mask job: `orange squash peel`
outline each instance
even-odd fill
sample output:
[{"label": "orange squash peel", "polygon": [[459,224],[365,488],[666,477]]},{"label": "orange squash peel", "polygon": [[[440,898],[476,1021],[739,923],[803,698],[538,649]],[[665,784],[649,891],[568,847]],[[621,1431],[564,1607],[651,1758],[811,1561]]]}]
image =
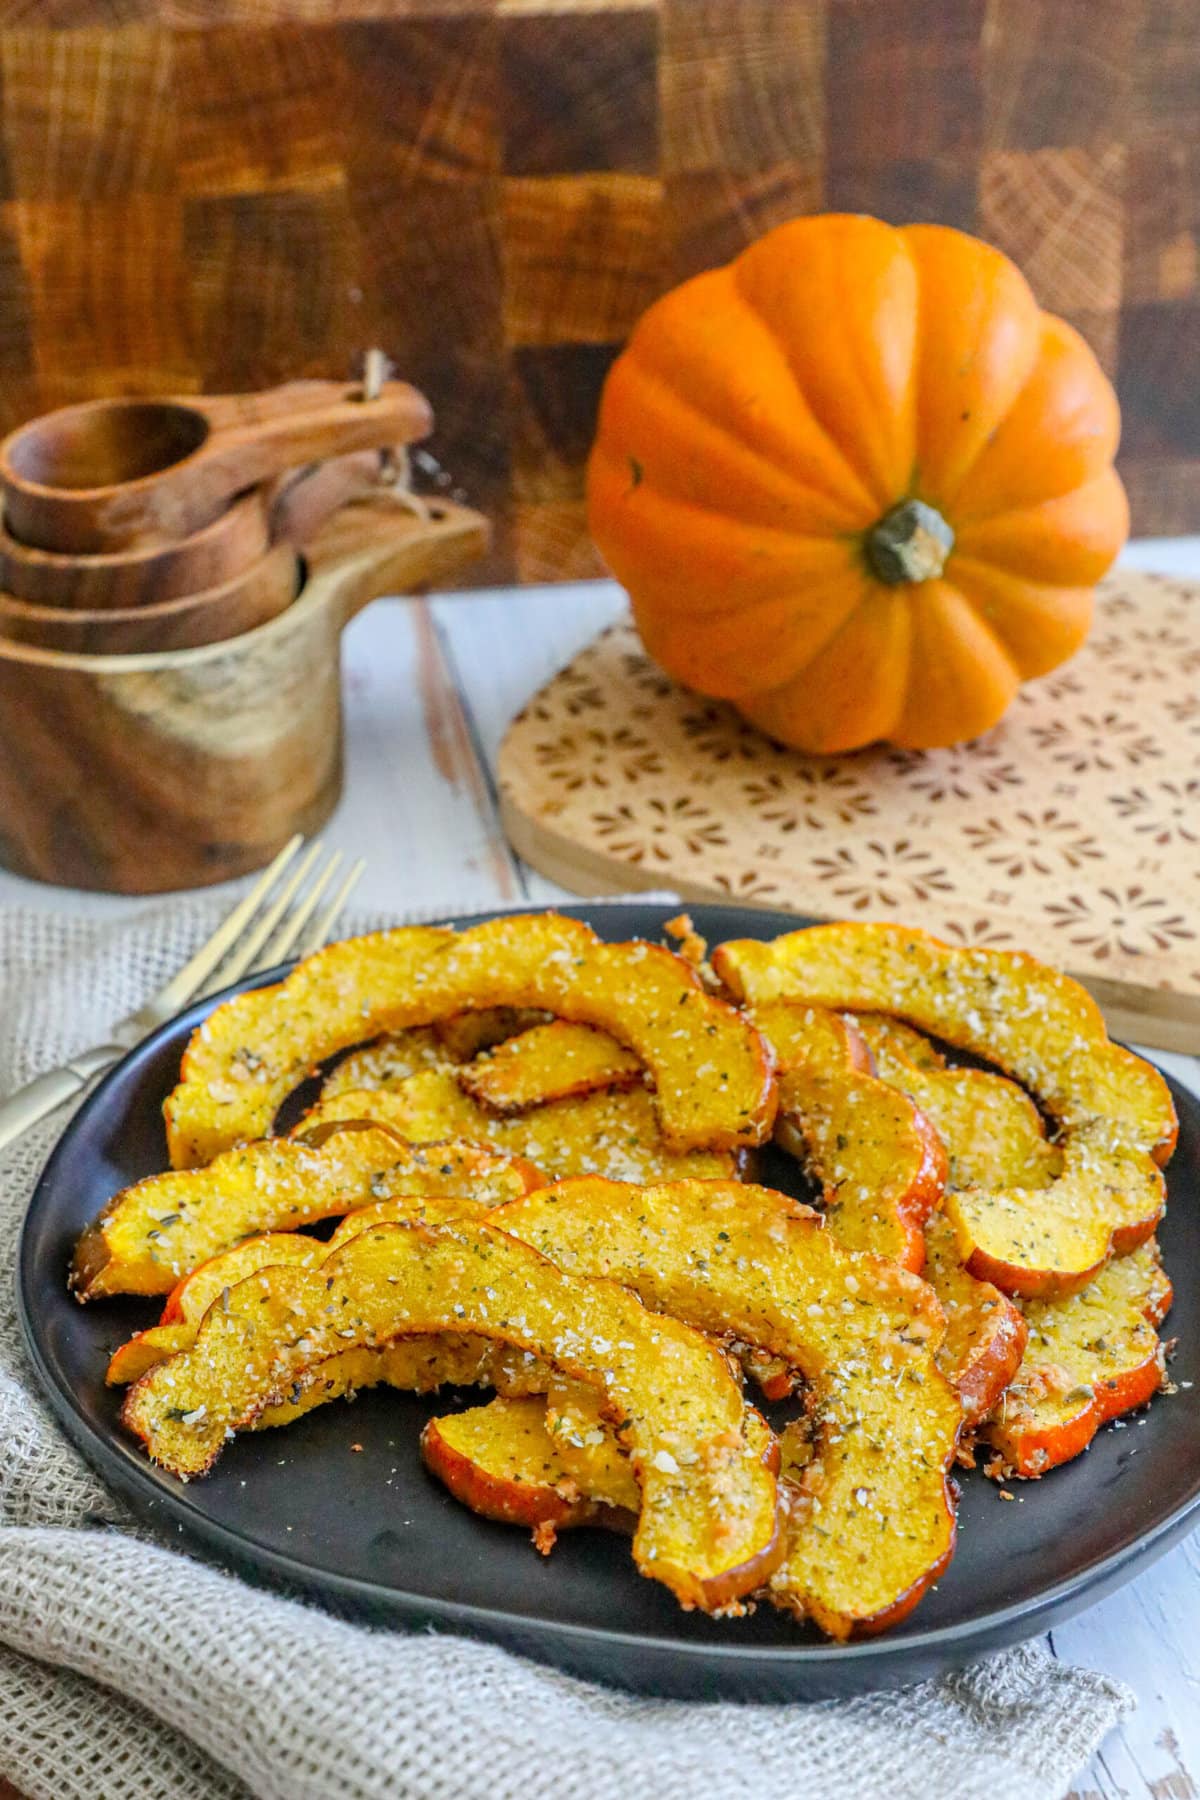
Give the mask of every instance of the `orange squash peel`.
[{"label": "orange squash peel", "polygon": [[853,1025],[822,1008],[773,1001],[754,1010],[755,1021],[772,1047],[780,1067],[776,1138],[806,1166],[820,1185],[830,1227],[848,1248],[891,1257],[916,1273],[924,1266],[924,1222],[941,1201],[947,1161],[936,1133],[913,1102],[871,1073],[869,1056]]}]

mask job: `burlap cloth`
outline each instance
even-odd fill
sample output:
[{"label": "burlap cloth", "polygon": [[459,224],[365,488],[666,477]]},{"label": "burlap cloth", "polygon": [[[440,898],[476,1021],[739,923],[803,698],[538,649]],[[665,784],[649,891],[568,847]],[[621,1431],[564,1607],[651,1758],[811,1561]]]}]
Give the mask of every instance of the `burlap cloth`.
[{"label": "burlap cloth", "polygon": [[[935,1682],[848,1703],[784,1707],[682,1704],[639,1699],[593,1687],[463,1638],[364,1629],[239,1582],[138,1530],[60,1434],[35,1391],[18,1336],[11,1277],[21,1216],[62,1117],[0,1161],[0,1255],[7,1275],[0,1296],[0,1771],[32,1800],[223,1800],[248,1793],[276,1800],[625,1800],[632,1790],[663,1800],[798,1800],[837,1794],[841,1800],[1054,1800],[1134,1698],[1100,1674],[1064,1666],[1031,1644]],[[187,903],[107,921],[0,910],[0,1094],[93,1041],[172,972],[215,919],[209,903]]]}]

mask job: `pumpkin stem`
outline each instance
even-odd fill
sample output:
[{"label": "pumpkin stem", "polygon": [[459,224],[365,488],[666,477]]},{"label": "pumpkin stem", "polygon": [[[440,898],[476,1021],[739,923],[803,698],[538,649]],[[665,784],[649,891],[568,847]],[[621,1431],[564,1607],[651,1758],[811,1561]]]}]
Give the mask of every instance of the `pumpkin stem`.
[{"label": "pumpkin stem", "polygon": [[882,517],[865,535],[864,543],[867,559],[874,574],[887,585],[921,582],[941,575],[955,541],[954,532],[936,509],[917,499],[908,499],[898,504]]}]

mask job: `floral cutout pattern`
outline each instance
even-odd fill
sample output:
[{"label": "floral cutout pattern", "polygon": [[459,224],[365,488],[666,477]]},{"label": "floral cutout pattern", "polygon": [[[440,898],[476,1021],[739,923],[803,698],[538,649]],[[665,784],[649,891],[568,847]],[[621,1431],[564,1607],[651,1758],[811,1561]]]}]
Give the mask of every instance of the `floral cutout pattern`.
[{"label": "floral cutout pattern", "polygon": [[1109,795],[1110,803],[1138,835],[1150,835],[1156,845],[1166,846],[1178,842],[1189,844],[1200,844],[1200,776],[1188,779],[1159,781],[1148,789],[1137,785],[1124,793]]},{"label": "floral cutout pattern", "polygon": [[511,726],[499,772],[509,812],[529,825],[534,859],[539,829],[553,839],[553,871],[561,880],[582,851],[589,872],[678,885],[686,894],[784,908],[818,917],[899,918],[961,944],[1023,947],[1079,974],[1200,996],[1200,592],[1152,575],[1121,574],[1102,584],[1093,636],[1067,667],[1024,687],[1006,718],[982,740],[945,750],[910,752],[884,746],[841,757],[806,756],[767,740],[728,706],[682,690],[648,660],[631,625],[611,627],[542,690]]},{"label": "floral cutout pattern", "polygon": [[1021,809],[1007,819],[990,817],[978,824],[966,823],[962,828],[965,840],[983,854],[984,861],[1014,880],[1029,872],[1050,876],[1056,868],[1079,869],[1089,860],[1103,860],[1104,852],[1094,836],[1086,832],[1077,820],[1060,812],[1056,807],[1029,810]]},{"label": "floral cutout pattern", "polygon": [[1136,883],[1119,888],[1104,887],[1088,897],[1074,892],[1063,903],[1048,903],[1046,910],[1056,928],[1064,931],[1070,943],[1088,948],[1101,961],[1118,952],[1133,956],[1150,949],[1167,950],[1174,940],[1193,940],[1198,934],[1179,911],[1168,916],[1169,901]]},{"label": "floral cutout pattern", "polygon": [[854,913],[880,907],[901,914],[915,902],[927,902],[934,893],[952,893],[954,885],[945,868],[937,865],[934,853],[907,838],[871,840],[855,848],[842,844],[831,855],[814,857],[813,865],[821,880],[827,881],[831,893]]},{"label": "floral cutout pattern", "polygon": [[552,782],[560,783],[565,792],[574,792],[582,786],[604,791],[614,788],[620,789],[642,777],[661,774],[664,766],[662,754],[647,737],[623,725],[609,731],[599,726],[588,726],[581,729],[565,731],[555,738],[544,740],[536,746],[535,752],[540,766]]}]

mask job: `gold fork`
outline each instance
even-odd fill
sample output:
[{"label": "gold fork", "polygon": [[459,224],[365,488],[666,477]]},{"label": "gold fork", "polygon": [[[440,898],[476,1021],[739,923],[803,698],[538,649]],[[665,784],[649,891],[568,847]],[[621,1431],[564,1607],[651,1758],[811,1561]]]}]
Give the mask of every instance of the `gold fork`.
[{"label": "gold fork", "polygon": [[189,1003],[230,984],[253,971],[269,968],[292,954],[306,955],[323,945],[365,866],[364,858],[356,861],[323,908],[321,902],[341,864],[342,852],[332,852],[318,870],[323,846],[314,842],[296,862],[304,839],[298,834],[287,843],[257,881],[180,971],[141,1007],[114,1026],[107,1042],[71,1057],[65,1064],[34,1079],[0,1104],[0,1152],[59,1107],[85,1093],[130,1050]]}]

